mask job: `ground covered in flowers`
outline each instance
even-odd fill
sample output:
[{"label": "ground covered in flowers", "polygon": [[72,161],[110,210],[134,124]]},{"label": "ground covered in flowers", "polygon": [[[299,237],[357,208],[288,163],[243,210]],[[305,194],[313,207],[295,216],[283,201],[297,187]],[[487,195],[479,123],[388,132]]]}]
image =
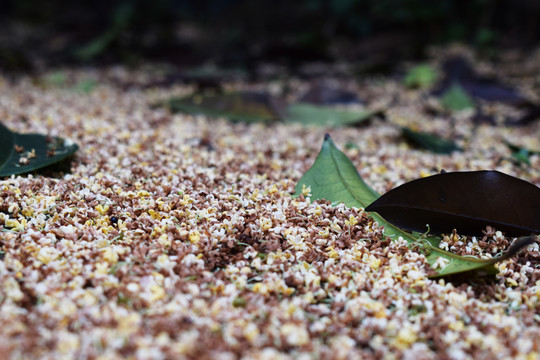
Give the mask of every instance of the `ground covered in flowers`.
[{"label": "ground covered in flowers", "polygon": [[[498,265],[501,273],[493,279],[428,279],[429,268],[423,255],[408,248],[404,241],[390,242],[361,209],[310,201],[309,196],[291,197],[296,182],[314,161],[327,131],[356,165],[362,178],[380,193],[413,179],[440,171],[496,169],[540,185],[540,156],[532,155],[530,168],[514,162],[504,141],[512,140],[538,147],[538,124],[517,128],[472,123],[468,112],[455,115],[453,121],[421,112],[417,104],[430,101],[403,87],[399,81],[363,79],[356,90],[369,106],[385,109],[385,119],[374,119],[358,127],[332,129],[279,124],[235,124],[222,119],[174,114],[150,104],[192,90],[185,86],[160,87],[142,86],[152,80],[152,71],[113,67],[99,70],[61,69],[72,83],[90,78],[98,85],[88,93],[43,84],[36,76],[0,77],[0,121],[13,130],[61,135],[81,145],[68,171],[4,178],[0,183],[0,321],[0,351],[12,359],[43,358],[111,359],[115,358],[168,359],[190,358],[205,359],[351,359],[355,358],[454,359],[535,359],[540,357],[540,277],[538,244],[531,245],[525,252]],[[390,121],[423,122],[424,129],[444,134],[452,127],[455,139],[466,151],[441,156],[410,147]],[[482,239],[448,236],[441,246],[455,252],[490,257],[505,249],[512,240],[494,231]],[[302,90],[302,80],[293,80],[295,86]]]}]

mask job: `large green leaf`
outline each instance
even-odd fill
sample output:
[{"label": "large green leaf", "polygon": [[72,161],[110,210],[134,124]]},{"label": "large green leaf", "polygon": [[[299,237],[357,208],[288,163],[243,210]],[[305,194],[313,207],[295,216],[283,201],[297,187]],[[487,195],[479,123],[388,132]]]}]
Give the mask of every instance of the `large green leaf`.
[{"label": "large green leaf", "polygon": [[29,172],[51,165],[60,161],[75,153],[79,148],[77,144],[59,137],[51,138],[44,135],[36,134],[20,134],[12,131],[0,123],[0,177],[20,174]]},{"label": "large green leaf", "polygon": [[[355,167],[348,157],[336,147],[330,136],[326,135],[320,152],[314,164],[299,181],[295,189],[296,194],[301,194],[303,186],[310,187],[312,199],[324,199],[338,203],[342,202],[347,206],[365,208],[380,196],[363,181]],[[439,277],[474,270],[482,270],[493,275],[497,270],[493,265],[498,259],[488,260],[461,256],[439,249],[440,238],[423,238],[416,234],[407,232],[389,223],[376,213],[370,213],[369,216],[384,228],[384,234],[392,239],[403,237],[412,247],[416,247],[424,252],[428,262],[437,273],[430,277]],[[444,258],[447,266],[441,267],[436,266],[441,262],[440,258]]]},{"label": "large green leaf", "polygon": [[329,107],[313,105],[311,104],[300,103],[290,105],[285,119],[286,122],[290,122],[301,123],[305,125],[332,126],[344,126],[356,124],[367,119],[373,115],[373,113],[369,111],[354,111],[340,110]]}]

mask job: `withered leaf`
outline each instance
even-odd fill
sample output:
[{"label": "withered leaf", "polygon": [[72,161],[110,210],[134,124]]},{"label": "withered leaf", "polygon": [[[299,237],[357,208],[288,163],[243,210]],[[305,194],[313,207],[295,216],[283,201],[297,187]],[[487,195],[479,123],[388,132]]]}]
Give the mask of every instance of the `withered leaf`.
[{"label": "withered leaf", "polygon": [[440,95],[445,93],[456,83],[460,85],[468,95],[478,99],[482,99],[488,101],[498,101],[513,104],[520,104],[528,101],[518,90],[502,84],[496,79],[483,77],[476,73],[467,60],[459,56],[447,59],[442,66],[445,76],[439,87],[434,91],[434,95]]},{"label": "withered leaf", "polygon": [[403,229],[422,232],[428,230],[434,234],[449,233],[456,228],[459,234],[480,236],[487,225],[492,226],[510,236],[530,235],[532,233],[540,233],[540,188],[526,181],[492,170],[457,172],[447,172],[408,182],[386,193],[367,207],[365,211],[378,213],[387,221]]}]

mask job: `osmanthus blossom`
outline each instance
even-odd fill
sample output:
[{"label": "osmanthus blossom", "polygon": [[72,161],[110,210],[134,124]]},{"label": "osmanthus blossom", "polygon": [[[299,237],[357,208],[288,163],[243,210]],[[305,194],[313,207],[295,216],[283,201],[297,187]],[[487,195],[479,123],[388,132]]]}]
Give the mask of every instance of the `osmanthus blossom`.
[{"label": "osmanthus blossom", "polygon": [[[38,86],[29,76],[14,81],[0,76],[0,119],[17,131],[59,134],[75,140],[81,148],[70,163],[70,174],[16,176],[0,181],[0,319],[0,347],[15,358],[254,358],[383,358],[386,353],[401,358],[523,358],[540,356],[535,345],[540,334],[537,318],[540,280],[538,244],[530,245],[527,252],[498,264],[500,272],[490,284],[457,284],[446,279],[430,280],[425,256],[400,239],[391,242],[363,210],[311,199],[309,187],[297,198],[291,196],[296,182],[313,162],[326,130],[278,123],[270,125],[231,123],[223,119],[176,114],[148,106],[186,89],[182,84],[167,88],[122,88],[113,80],[132,76],[144,80],[148,72],[114,67],[98,70],[65,70],[75,78],[93,76],[100,85],[86,96]],[[443,156],[409,148],[391,121],[419,121],[434,132],[450,131],[448,118],[434,116],[427,121],[420,96],[398,96],[403,88],[393,80],[384,83],[367,81],[366,90],[376,104],[395,104],[386,112],[387,122],[374,119],[368,126],[331,129],[333,138],[358,145],[346,151],[363,178],[380,193],[436,168],[451,171],[494,168],[539,183],[540,156],[530,157],[531,167],[524,169],[504,159],[510,156],[503,139],[532,137],[538,128],[476,127],[473,138],[468,138],[474,127],[463,115],[455,118],[452,125],[466,152]],[[449,237],[440,243],[442,248],[464,255],[492,257],[509,246],[510,240],[495,231],[486,238]],[[442,258],[436,263],[440,268],[448,265]],[[213,146],[202,146],[202,137]]]}]

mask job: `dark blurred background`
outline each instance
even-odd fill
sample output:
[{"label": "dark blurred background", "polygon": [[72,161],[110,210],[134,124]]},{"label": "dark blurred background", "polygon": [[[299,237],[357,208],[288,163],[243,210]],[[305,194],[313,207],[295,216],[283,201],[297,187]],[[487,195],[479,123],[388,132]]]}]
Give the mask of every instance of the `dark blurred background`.
[{"label": "dark blurred background", "polygon": [[65,64],[106,64],[110,63],[137,64],[147,61],[165,61],[181,66],[194,66],[209,62],[221,66],[237,66],[249,68],[265,62],[292,68],[306,62],[363,62],[374,68],[385,68],[400,60],[423,57],[427,46],[458,41],[469,44],[491,56],[502,48],[533,49],[539,38],[540,0],[372,0],[299,0],[295,1],[275,0],[200,0],[196,1],[152,0],[83,0],[79,1],[59,0],[4,0],[0,14],[0,68],[10,71],[26,71]]}]

